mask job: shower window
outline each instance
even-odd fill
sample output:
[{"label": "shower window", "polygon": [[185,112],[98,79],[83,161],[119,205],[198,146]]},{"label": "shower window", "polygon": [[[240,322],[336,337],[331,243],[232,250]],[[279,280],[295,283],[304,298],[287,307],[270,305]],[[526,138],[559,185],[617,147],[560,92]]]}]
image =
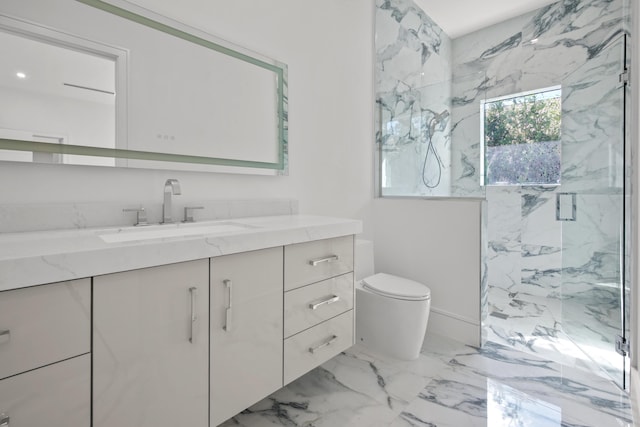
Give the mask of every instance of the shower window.
[{"label": "shower window", "polygon": [[560,185],[560,167],[561,87],[554,87],[520,93],[481,101],[481,115],[482,161],[481,185]]}]

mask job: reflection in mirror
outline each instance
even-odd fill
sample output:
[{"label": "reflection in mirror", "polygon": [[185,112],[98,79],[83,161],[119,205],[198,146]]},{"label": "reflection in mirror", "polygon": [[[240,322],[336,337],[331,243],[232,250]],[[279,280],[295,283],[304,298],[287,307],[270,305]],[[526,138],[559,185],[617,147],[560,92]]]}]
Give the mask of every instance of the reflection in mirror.
[{"label": "reflection in mirror", "polygon": [[[287,173],[287,118],[286,65],[223,41],[122,0],[60,0],[53,8],[48,0],[6,0],[0,7],[0,45],[8,52],[2,65],[0,83],[3,97],[16,101],[0,117],[0,160],[46,162],[169,169],[263,173]],[[103,109],[102,116],[94,112]]]},{"label": "reflection in mirror", "polygon": [[[38,34],[33,33],[29,36],[0,30],[0,57],[4,58],[0,66],[0,94],[3,101],[0,105],[0,138],[63,145],[84,145],[116,149],[115,126],[115,58],[99,56],[82,50],[80,45],[64,46],[51,39],[35,38]],[[5,150],[0,152],[0,160],[35,162],[42,163],[88,164],[115,166],[114,158],[81,156],[48,152]]]}]

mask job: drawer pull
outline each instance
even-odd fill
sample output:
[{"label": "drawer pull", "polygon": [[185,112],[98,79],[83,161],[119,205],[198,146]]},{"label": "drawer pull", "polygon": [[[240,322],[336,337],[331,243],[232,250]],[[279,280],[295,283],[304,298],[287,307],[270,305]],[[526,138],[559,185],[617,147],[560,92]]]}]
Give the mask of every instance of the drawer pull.
[{"label": "drawer pull", "polygon": [[319,301],[321,302],[313,303],[309,304],[309,308],[313,310],[315,310],[322,306],[331,304],[339,301],[340,297],[336,295],[332,295],[332,296],[325,300]]},{"label": "drawer pull", "polygon": [[195,333],[197,318],[196,309],[197,287],[190,287],[189,289],[191,306],[190,329],[189,342],[195,343]]},{"label": "drawer pull", "polygon": [[[0,333],[0,344],[8,342],[10,339],[10,330],[1,330]],[[2,424],[0,424],[0,427],[2,427]]]},{"label": "drawer pull", "polygon": [[9,427],[10,425],[10,417],[4,413],[0,413],[0,427]]},{"label": "drawer pull", "polygon": [[321,344],[315,347],[311,347],[307,350],[312,354],[321,349],[330,345],[338,339],[337,335],[332,335],[328,340]]},{"label": "drawer pull", "polygon": [[336,255],[333,255],[322,258],[314,259],[309,261],[309,265],[316,266],[323,263],[329,263],[335,261],[336,261],[340,258]]},{"label": "drawer pull", "polygon": [[227,307],[225,313],[225,324],[222,329],[228,332],[231,330],[232,302],[233,297],[232,292],[232,286],[233,284],[231,280],[227,279],[222,281],[228,290],[228,302]]}]

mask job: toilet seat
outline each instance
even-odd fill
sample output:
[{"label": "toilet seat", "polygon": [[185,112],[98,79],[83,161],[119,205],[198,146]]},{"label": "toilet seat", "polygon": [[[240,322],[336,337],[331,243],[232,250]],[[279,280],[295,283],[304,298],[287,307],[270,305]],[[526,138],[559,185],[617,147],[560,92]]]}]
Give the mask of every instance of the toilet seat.
[{"label": "toilet seat", "polygon": [[384,273],[379,273],[362,280],[362,285],[364,289],[379,295],[396,299],[414,301],[430,300],[430,289],[422,283]]}]

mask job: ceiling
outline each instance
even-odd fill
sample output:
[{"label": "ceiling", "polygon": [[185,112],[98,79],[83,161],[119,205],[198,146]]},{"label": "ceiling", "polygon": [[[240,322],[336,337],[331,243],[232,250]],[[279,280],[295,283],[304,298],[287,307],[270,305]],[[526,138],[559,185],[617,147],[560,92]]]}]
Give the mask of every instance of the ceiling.
[{"label": "ceiling", "polygon": [[534,10],[557,1],[558,0],[486,0],[482,1],[474,0],[413,0],[416,4],[424,10],[428,16],[432,19],[453,39],[480,29]]}]

